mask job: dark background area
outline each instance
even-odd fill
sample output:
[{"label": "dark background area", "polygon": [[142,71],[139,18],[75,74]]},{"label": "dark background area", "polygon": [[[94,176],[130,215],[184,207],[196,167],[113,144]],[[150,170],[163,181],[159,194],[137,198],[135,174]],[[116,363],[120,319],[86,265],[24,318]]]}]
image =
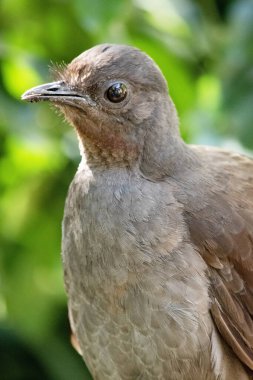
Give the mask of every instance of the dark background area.
[{"label": "dark background area", "polygon": [[70,332],[68,324],[66,300],[63,284],[60,252],[61,222],[67,189],[79,162],[79,150],[73,130],[45,104],[31,105],[20,102],[20,95],[27,89],[51,79],[48,68],[51,62],[57,63],[68,62],[84,50],[102,42],[126,43],[137,46],[149,54],[160,66],[168,81],[170,92],[180,115],[182,136],[188,142],[221,146],[250,154],[253,143],[253,2],[249,0],[176,0],[112,0],[108,1],[98,0],[2,0],[0,6],[0,289],[0,379],[5,380],[46,380],[91,379],[82,361],[70,345]]}]

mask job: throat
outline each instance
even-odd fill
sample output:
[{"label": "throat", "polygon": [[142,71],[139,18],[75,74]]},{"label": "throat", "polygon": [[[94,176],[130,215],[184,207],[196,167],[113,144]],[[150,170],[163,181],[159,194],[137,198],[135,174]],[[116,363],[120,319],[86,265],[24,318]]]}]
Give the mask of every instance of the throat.
[{"label": "throat", "polygon": [[81,155],[85,157],[87,163],[90,168],[100,166],[104,167],[115,166],[129,167],[134,165],[134,163],[138,160],[139,152],[137,143],[126,141],[123,136],[118,136],[115,134],[102,134],[97,138],[92,138],[92,136],[83,135],[77,134],[79,135],[80,147]]},{"label": "throat", "polygon": [[101,167],[120,166],[127,167],[134,166],[138,159],[140,154],[140,142],[135,133],[133,136],[128,129],[130,128],[122,128],[122,126],[114,123],[100,121],[97,115],[87,114],[83,111],[78,113],[75,108],[63,107],[61,110],[64,114],[66,118],[73,126],[76,130],[79,142],[80,153],[90,168],[95,167]]}]

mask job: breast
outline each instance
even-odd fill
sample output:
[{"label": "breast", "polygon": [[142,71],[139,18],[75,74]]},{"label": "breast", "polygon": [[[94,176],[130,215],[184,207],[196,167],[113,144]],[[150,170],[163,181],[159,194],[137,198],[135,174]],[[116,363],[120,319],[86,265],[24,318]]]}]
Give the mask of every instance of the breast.
[{"label": "breast", "polygon": [[165,359],[172,355],[174,358],[170,363],[174,370],[180,373],[180,366],[175,358],[192,360],[202,347],[207,350],[209,342],[206,332],[210,326],[208,288],[205,272],[205,264],[188,241],[180,204],[175,201],[172,184],[150,182],[125,171],[118,173],[112,172],[102,173],[88,177],[82,173],[78,173],[71,186],[66,204],[63,228],[63,256],[66,286],[69,298],[69,305],[72,318],[72,326],[78,337],[86,358],[92,368],[96,367],[96,352],[106,347],[103,355],[109,356],[103,366],[112,361],[117,363],[118,376],[112,374],[107,378],[123,379],[128,377],[119,376],[119,370],[123,374],[126,368],[130,371],[152,371],[144,378],[151,379],[160,378],[152,370],[152,361],[159,367],[160,374],[168,371],[169,360],[165,365]]},{"label": "breast", "polygon": [[125,170],[109,170],[93,174],[82,171],[78,172],[70,187],[65,209],[63,225],[63,252],[64,262],[71,267],[76,261],[79,270],[86,274],[85,278],[97,276],[100,278],[111,277],[115,268],[122,268],[130,270],[134,270],[142,264],[148,264],[155,261],[161,256],[167,256],[181,244],[185,237],[185,228],[182,213],[182,207],[174,198],[172,185],[163,183],[154,183],[143,179],[136,173],[129,172]]}]

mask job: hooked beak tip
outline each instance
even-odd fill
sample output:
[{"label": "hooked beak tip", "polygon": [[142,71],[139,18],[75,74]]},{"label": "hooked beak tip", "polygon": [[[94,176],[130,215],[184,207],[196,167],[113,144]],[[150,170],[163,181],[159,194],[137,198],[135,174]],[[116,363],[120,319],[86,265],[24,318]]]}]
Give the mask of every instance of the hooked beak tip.
[{"label": "hooked beak tip", "polygon": [[29,90],[27,91],[26,92],[22,94],[21,99],[21,100],[31,102],[36,102],[40,100],[34,95],[36,94],[31,93]]},{"label": "hooked beak tip", "polygon": [[28,90],[24,93],[22,94],[21,99],[22,100],[30,102],[37,102],[43,100],[49,100],[49,97],[53,95],[58,95],[58,91],[62,88],[62,83],[60,82],[53,82],[34,87]]}]

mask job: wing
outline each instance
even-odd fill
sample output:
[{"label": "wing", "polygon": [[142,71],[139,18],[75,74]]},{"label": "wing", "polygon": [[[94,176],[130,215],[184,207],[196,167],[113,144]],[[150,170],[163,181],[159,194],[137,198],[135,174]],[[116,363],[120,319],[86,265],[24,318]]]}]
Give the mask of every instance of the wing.
[{"label": "wing", "polygon": [[198,189],[200,196],[196,196],[196,189],[191,189],[188,200],[185,204],[185,216],[188,223],[191,239],[197,247],[199,252],[208,265],[210,278],[211,306],[211,313],[218,330],[224,339],[238,357],[249,369],[253,370],[253,161],[245,157],[213,149],[207,149],[195,148],[204,158],[207,173],[204,177],[205,179]]}]

